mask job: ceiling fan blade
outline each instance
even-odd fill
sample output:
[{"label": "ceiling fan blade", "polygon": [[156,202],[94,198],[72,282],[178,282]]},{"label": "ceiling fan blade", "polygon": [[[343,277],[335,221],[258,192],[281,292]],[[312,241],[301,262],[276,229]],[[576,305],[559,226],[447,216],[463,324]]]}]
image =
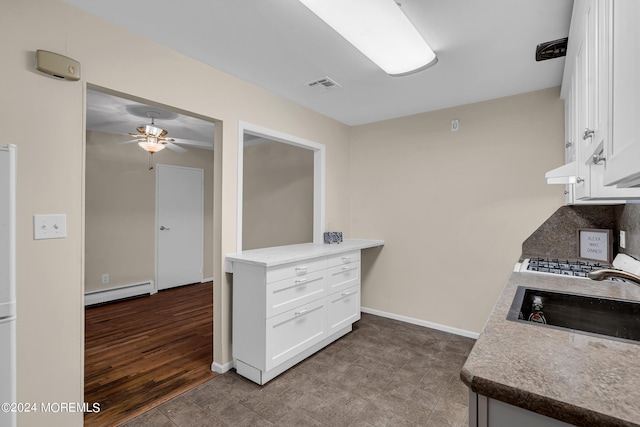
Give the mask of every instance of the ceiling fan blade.
[{"label": "ceiling fan blade", "polygon": [[113,127],[119,128],[128,123],[122,120],[118,120],[96,121],[89,121],[87,118],[87,129],[92,130],[103,131],[111,129]]},{"label": "ceiling fan blade", "polygon": [[168,142],[164,144],[167,148],[175,152],[182,153],[187,151],[186,149],[170,142]]},{"label": "ceiling fan blade", "polygon": [[139,142],[139,140],[135,139],[133,140],[118,142],[115,144],[119,145],[128,144],[136,142]]}]

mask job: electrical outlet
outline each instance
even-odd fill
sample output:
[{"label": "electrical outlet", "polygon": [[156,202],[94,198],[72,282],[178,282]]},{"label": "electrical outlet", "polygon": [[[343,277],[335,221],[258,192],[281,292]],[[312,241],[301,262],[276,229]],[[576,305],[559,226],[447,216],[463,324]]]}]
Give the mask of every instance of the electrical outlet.
[{"label": "electrical outlet", "polygon": [[34,215],[34,240],[45,239],[67,238],[66,223],[66,214],[54,214],[52,215]]},{"label": "electrical outlet", "polygon": [[622,249],[626,248],[626,232],[621,230],[620,232],[619,239],[619,245]]},{"label": "electrical outlet", "polygon": [[107,273],[103,274],[102,275],[102,284],[108,284],[109,282],[109,274]]}]

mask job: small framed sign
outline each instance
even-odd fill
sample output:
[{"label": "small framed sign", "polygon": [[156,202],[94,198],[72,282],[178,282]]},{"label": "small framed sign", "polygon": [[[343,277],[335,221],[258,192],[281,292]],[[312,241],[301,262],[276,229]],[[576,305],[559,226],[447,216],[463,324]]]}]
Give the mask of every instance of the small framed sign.
[{"label": "small framed sign", "polygon": [[605,262],[610,263],[612,259],[612,247],[611,230],[605,229],[578,229],[578,257],[580,258]]}]

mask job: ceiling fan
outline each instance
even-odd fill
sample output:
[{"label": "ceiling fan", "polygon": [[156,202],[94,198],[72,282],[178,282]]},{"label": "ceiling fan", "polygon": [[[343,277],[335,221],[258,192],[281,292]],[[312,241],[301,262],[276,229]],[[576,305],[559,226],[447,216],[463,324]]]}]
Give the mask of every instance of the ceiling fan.
[{"label": "ceiling fan", "polygon": [[166,147],[175,152],[186,152],[187,150],[173,143],[175,139],[166,137],[168,131],[155,125],[155,119],[161,115],[157,112],[153,111],[148,111],[145,115],[151,119],[151,124],[141,125],[136,128],[137,132],[128,134],[136,139],[124,142],[127,143],[137,142],[139,146],[149,153],[149,170],[153,169],[153,162],[152,155],[157,152],[162,150]]},{"label": "ceiling fan", "polygon": [[130,135],[136,139],[126,142],[138,142],[139,146],[151,154],[153,154],[160,151],[166,147],[175,152],[185,152],[187,150],[173,143],[175,139],[166,137],[168,131],[155,125],[155,118],[159,117],[159,113],[152,111],[146,113],[147,117],[151,118],[151,124],[138,126],[136,129],[139,133],[130,133]]}]

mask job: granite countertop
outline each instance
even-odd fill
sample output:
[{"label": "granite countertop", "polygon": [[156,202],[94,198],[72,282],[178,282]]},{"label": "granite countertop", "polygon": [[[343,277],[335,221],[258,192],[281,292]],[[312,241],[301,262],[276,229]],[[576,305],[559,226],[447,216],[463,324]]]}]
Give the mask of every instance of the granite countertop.
[{"label": "granite countertop", "polygon": [[518,286],[640,301],[640,287],[630,283],[605,281],[601,282],[564,276],[514,272],[508,281],[461,372],[461,379],[473,392],[573,424],[587,426],[640,426],[640,343],[636,344],[597,337],[579,333],[506,320],[507,316]]},{"label": "granite countertop", "polygon": [[308,243],[264,248],[244,251],[239,254],[228,254],[225,258],[225,270],[229,273],[233,271],[233,263],[238,262],[266,267],[270,267],[295,262],[312,258],[331,255],[357,250],[375,247],[384,245],[384,240],[354,239],[346,239],[340,244]]}]

